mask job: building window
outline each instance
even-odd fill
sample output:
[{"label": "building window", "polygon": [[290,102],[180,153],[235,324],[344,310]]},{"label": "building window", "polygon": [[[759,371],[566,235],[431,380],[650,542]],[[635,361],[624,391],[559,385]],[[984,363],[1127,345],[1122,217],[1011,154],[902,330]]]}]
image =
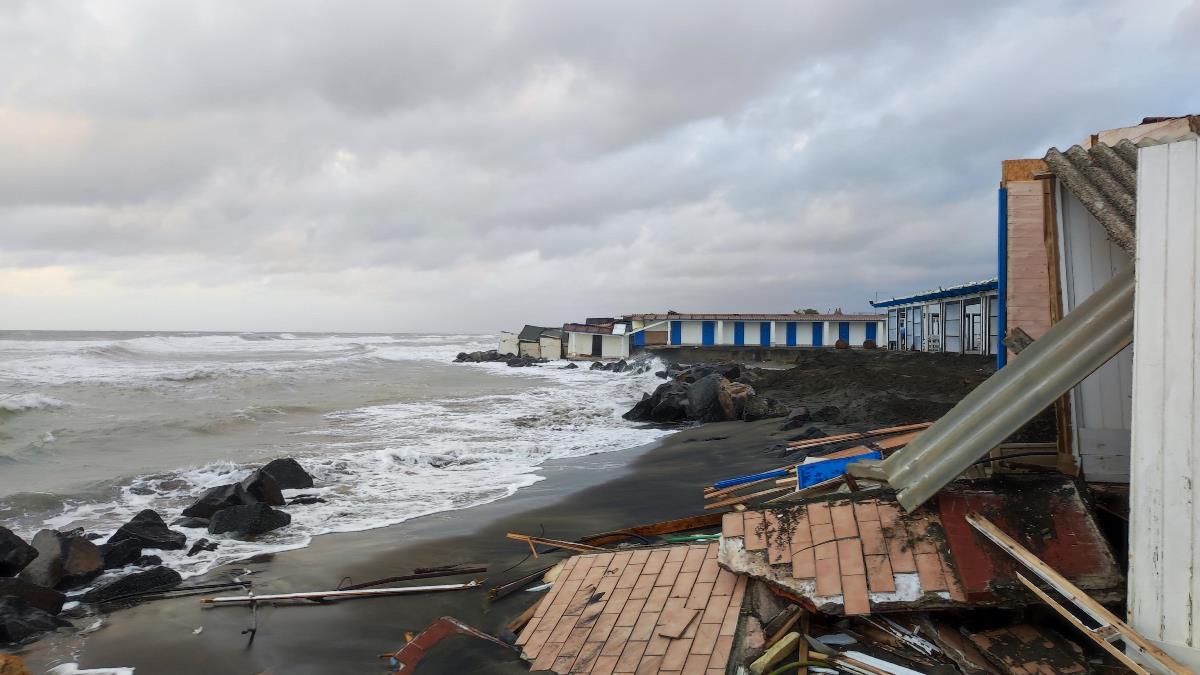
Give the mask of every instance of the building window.
[{"label": "building window", "polygon": [[944,351],[958,353],[962,352],[961,321],[961,301],[953,301],[944,303]]},{"label": "building window", "polygon": [[887,329],[888,349],[897,349],[897,310],[893,309],[888,311]]},{"label": "building window", "polygon": [[964,301],[963,335],[964,343],[964,352],[979,353],[983,345],[982,303],[981,298],[974,298]]}]

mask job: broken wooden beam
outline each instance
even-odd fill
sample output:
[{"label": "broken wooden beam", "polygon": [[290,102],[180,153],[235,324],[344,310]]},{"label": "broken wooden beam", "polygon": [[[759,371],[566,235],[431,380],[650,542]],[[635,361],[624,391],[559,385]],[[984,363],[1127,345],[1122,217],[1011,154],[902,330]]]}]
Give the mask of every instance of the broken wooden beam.
[{"label": "broken wooden beam", "polygon": [[634,526],[620,530],[590,535],[580,538],[578,542],[597,546],[624,540],[634,537],[656,536],[712,527],[720,526],[722,513],[706,513],[687,517]]},{"label": "broken wooden beam", "polygon": [[373,597],[430,592],[458,591],[478,587],[481,583],[475,579],[467,583],[431,586],[421,586],[397,588],[321,591],[239,596],[226,596],[200,599],[202,604],[220,605],[283,600],[316,600]]},{"label": "broken wooden beam", "polygon": [[540,555],[536,549],[536,545],[544,545],[559,549],[563,549],[581,552],[585,552],[604,551],[600,547],[572,542],[532,536],[509,532],[505,537],[512,540],[527,542],[530,547],[533,557],[536,558]]}]

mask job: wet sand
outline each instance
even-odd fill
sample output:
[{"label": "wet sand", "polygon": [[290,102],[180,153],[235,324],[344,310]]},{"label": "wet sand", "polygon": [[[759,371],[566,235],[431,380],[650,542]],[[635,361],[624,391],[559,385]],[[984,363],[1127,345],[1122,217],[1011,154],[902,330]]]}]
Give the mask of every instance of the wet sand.
[{"label": "wet sand", "polygon": [[[360,532],[320,536],[307,548],[226,566],[187,583],[196,584],[222,580],[250,568],[256,594],[331,589],[347,576],[354,582],[410,573],[414,567],[471,562],[490,567],[483,589],[314,604],[263,606],[258,609],[258,630],[252,645],[243,631],[252,625],[251,612],[245,607],[202,607],[196,597],[148,602],[104,616],[105,625],[89,637],[79,659],[82,668],[135,666],[139,675],[166,673],[380,673],[388,671],[378,656],[403,646],[405,631],[418,631],[437,616],[450,615],[494,634],[539,596],[522,591],[489,605],[485,590],[566,556],[558,553],[527,561],[505,574],[499,574],[528,555],[528,547],[503,536],[512,531],[570,540],[589,534],[702,513],[702,487],[720,479],[776,466],[788,432],[777,432],[779,419],[751,423],[729,422],[687,429],[649,446],[546,464],[541,472],[547,479],[506,499],[478,507],[420,518],[395,526]],[[419,673],[520,673],[529,671],[513,652],[466,638],[450,638],[423,661]],[[52,656],[63,659],[64,642],[35,644],[25,656],[32,666],[45,665]],[[446,584],[467,581],[469,577],[451,577],[396,585]]]}]

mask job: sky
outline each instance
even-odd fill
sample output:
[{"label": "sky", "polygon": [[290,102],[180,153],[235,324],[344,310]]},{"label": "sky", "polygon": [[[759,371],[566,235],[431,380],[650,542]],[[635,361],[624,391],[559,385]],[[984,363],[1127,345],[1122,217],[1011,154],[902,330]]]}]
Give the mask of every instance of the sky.
[{"label": "sky", "polygon": [[486,332],[633,312],[784,312],[800,308],[868,310],[867,300],[996,275],[996,193],[1001,159],[1042,156],[1050,146],[1065,148],[1100,130],[1137,124],[1145,116],[1200,113],[1200,1],[878,2],[874,1],[480,2],[153,1],[9,0],[0,7],[0,329]]}]

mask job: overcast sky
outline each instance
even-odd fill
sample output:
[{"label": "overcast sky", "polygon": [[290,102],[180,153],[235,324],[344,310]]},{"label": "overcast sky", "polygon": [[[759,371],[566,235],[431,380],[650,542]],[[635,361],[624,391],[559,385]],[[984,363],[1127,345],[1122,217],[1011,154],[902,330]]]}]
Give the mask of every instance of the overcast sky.
[{"label": "overcast sky", "polygon": [[867,310],[867,299],[995,275],[996,188],[1002,158],[1042,157],[1048,146],[1067,147],[1094,131],[1135,124],[1144,116],[1200,113],[1200,3],[1147,0],[1124,2],[829,2],[498,2],[106,2],[6,0],[0,14],[0,329],[487,331],[639,311],[786,311],[803,307]]}]

